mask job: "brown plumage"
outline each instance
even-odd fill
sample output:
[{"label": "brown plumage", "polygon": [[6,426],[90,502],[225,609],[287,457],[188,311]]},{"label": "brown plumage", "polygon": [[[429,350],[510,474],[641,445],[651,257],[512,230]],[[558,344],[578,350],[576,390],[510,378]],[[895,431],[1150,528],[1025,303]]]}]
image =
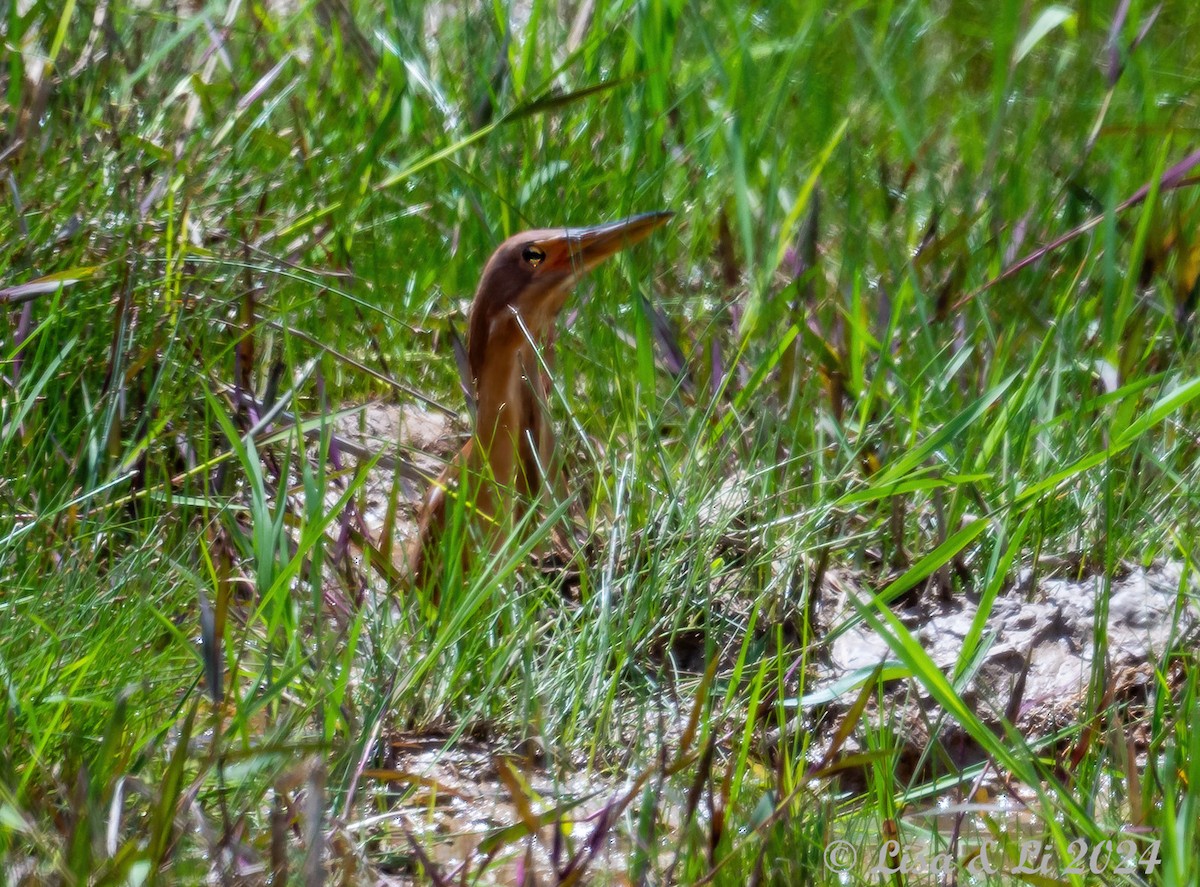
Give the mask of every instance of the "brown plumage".
[{"label": "brown plumage", "polygon": [[673,214],[655,211],[588,228],[535,229],[512,236],[499,246],[486,264],[469,313],[468,363],[477,402],[476,428],[472,438],[431,487],[419,512],[419,531],[410,553],[410,569],[417,584],[426,582],[444,530],[450,497],[464,490],[464,467],[469,492],[468,513],[491,547],[504,539],[512,523],[555,475],[554,433],[544,409],[551,383],[542,369],[537,351],[547,351],[553,342],[555,322],[573,285],[585,273],[630,244],[644,238]]}]

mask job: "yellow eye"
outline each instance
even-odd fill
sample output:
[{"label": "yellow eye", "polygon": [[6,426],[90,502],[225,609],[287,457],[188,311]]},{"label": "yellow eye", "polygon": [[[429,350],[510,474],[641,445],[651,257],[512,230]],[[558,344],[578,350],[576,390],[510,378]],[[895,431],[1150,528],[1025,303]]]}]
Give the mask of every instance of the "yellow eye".
[{"label": "yellow eye", "polygon": [[546,256],[544,251],[534,246],[527,246],[522,253],[522,258],[531,266],[535,268],[545,260]]}]

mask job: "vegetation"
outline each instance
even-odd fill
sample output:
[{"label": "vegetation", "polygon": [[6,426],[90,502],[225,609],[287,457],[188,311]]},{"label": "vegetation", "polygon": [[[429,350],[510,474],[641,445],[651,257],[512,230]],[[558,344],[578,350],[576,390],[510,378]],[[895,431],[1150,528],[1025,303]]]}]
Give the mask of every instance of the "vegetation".
[{"label": "vegetation", "polygon": [[[1153,672],[1143,705],[1131,710],[1107,692],[1103,629],[1077,724],[1046,743],[991,724],[1010,701],[964,699],[964,672],[943,674],[888,606],[903,594],[974,595],[985,611],[1025,566],[1053,553],[1109,578],[1122,563],[1183,562],[1185,608],[1200,516],[1200,366],[1194,334],[1200,274],[1200,194],[1195,187],[1200,7],[1190,2],[752,4],[722,0],[483,4],[345,0],[149,3],[7,2],[2,17],[0,292],[8,319],[0,346],[0,844],[7,883],[373,883],[384,877],[502,881],[529,873],[530,829],[557,830],[559,879],[864,884],[825,865],[828,842],[926,841],[900,812],[996,779],[1026,787],[1031,825],[1060,851],[1134,825],[1139,856],[1157,836],[1161,860],[1104,883],[1195,884],[1200,877],[1200,672],[1187,637]],[[552,407],[570,466],[573,500],[545,510],[490,565],[433,600],[389,578],[390,541],[363,538],[368,476],[410,458],[403,445],[357,461],[331,435],[346,408],[371,401],[446,408],[468,423],[454,352],[478,272],[495,243],[522,227],[598,222],[667,207],[673,223],[581,284],[560,332]],[[418,824],[443,787],[404,770],[388,755],[416,736],[454,752],[483,748],[518,812],[514,826],[483,827],[465,875]],[[884,681],[919,688],[984,751],[985,764],[899,768],[903,724],[882,702]],[[827,639],[862,618],[886,635],[896,661],[841,688],[841,709],[811,692]],[[582,541],[566,572],[540,569],[526,554],[568,522]],[[827,580],[837,570],[859,591],[857,608],[835,608]],[[553,799],[529,786],[534,769],[573,788]],[[589,781],[603,803],[568,830]],[[395,483],[397,526],[420,481]],[[863,791],[838,787],[833,770],[862,772]],[[981,631],[961,657],[968,664],[989,642]],[[986,814],[1010,854],[1018,839]]]}]

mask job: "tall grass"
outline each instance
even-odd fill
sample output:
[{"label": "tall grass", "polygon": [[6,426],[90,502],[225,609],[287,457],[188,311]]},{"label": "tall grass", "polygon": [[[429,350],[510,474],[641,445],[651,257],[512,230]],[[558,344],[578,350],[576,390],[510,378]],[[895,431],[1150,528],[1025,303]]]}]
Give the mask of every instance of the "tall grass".
[{"label": "tall grass", "polygon": [[[394,809],[384,752],[393,734],[430,734],[528,753],[559,778],[581,767],[618,793],[587,827],[626,835],[633,879],[834,883],[821,849],[835,835],[881,836],[908,803],[985,772],[897,777],[897,723],[860,719],[882,680],[911,680],[984,749],[991,765],[1034,789],[1036,813],[1060,848],[1132,823],[1162,838],[1162,864],[1141,881],[1180,885],[1196,879],[1196,667],[1186,651],[1155,672],[1141,752],[1079,724],[1075,776],[1014,733],[996,732],[962,694],[988,609],[1023,564],[1062,554],[1111,572],[1122,562],[1194,561],[1198,510],[1196,300],[1196,11],[1193,3],[1045,6],[1021,3],[745,4],[719,0],[490,5],[315,0],[308,3],[31,3],[4,6],[0,292],[9,320],[0,358],[0,668],[6,705],[0,725],[0,840],[9,881],[188,884],[202,877],[369,880],[383,868],[434,878],[442,864],[416,842],[385,854],[365,818]],[[399,590],[356,518],[372,459],[352,460],[331,432],[343,404],[428,398],[467,419],[453,353],[479,269],[496,242],[524,226],[596,222],[661,207],[678,214],[665,233],[597,272],[574,296],[560,334],[551,405],[570,464],[572,500],[547,509],[489,565],[434,602]],[[808,731],[821,643],[862,618],[887,637],[897,662],[842,689],[850,713],[817,767]],[[943,674],[887,605],[913,591],[980,595],[981,613],[958,674]],[[532,569],[525,554],[568,520],[581,540],[575,585]],[[829,571],[855,577],[859,607],[831,625]],[[837,797],[823,777],[840,766],[865,773],[866,795]],[[1099,655],[1087,716],[1109,709]],[[571,878],[597,874],[577,829]],[[1114,811],[1092,801],[1106,779],[1126,786]],[[497,855],[521,846],[521,829],[492,836]],[[375,464],[408,463],[401,446]],[[851,731],[861,751],[838,758]]]}]

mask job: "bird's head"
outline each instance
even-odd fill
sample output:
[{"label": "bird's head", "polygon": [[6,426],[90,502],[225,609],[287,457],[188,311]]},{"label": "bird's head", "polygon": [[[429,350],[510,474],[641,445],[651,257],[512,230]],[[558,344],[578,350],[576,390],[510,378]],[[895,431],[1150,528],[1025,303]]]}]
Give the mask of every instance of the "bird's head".
[{"label": "bird's head", "polygon": [[512,337],[522,332],[515,322],[516,314],[535,340],[545,340],[574,283],[584,274],[624,248],[641,240],[671,217],[673,213],[660,211],[641,214],[611,223],[583,228],[551,228],[530,230],[510,237],[499,246],[486,264],[470,310],[468,342],[469,361],[474,378],[480,379],[488,351],[502,344],[496,340],[500,335],[513,346]]}]

